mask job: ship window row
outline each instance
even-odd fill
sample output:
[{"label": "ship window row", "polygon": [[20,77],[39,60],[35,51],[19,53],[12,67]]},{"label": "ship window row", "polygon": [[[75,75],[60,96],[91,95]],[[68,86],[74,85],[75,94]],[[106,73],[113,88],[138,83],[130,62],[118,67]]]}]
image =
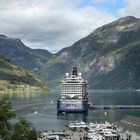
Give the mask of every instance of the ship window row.
[{"label": "ship window row", "polygon": [[85,89],[85,87],[76,87],[72,86],[68,87],[66,86],[62,86],[62,88],[70,89],[69,88],[75,89],[76,88],[81,89]]},{"label": "ship window row", "polygon": [[60,89],[69,90],[84,90],[86,88],[82,88],[74,87],[75,88],[71,87],[67,88],[69,87],[63,87]]},{"label": "ship window row", "polygon": [[67,107],[75,106],[76,108],[76,104],[67,104]]},{"label": "ship window row", "polygon": [[77,86],[75,87],[79,86],[82,87],[80,86],[85,86],[85,84],[64,84],[61,86]]},{"label": "ship window row", "polygon": [[64,86],[61,88],[66,89],[85,89],[85,87],[73,87],[75,86],[68,87]]},{"label": "ship window row", "polygon": [[68,90],[73,91],[74,90],[75,91],[80,90],[84,91],[82,90],[87,90],[84,88],[65,88],[63,87],[60,89],[64,90]]},{"label": "ship window row", "polygon": [[64,91],[62,90],[63,93],[85,93],[81,91]]},{"label": "ship window row", "polygon": [[76,84],[78,85],[74,84],[64,84],[61,86],[72,87],[70,86],[79,87],[85,87],[85,85],[81,84]]},{"label": "ship window row", "polygon": [[75,91],[69,90],[71,91],[65,90],[60,90],[63,92],[69,93],[73,92],[71,93],[76,93],[81,92],[79,93],[84,93],[86,91],[79,90]]},{"label": "ship window row", "polygon": [[85,91],[68,91],[60,90],[64,93],[76,93],[74,94],[81,93],[85,93]]},{"label": "ship window row", "polygon": [[78,91],[76,92],[70,92],[62,91],[63,94],[84,94],[85,92]]},{"label": "ship window row", "polygon": [[62,89],[62,91],[84,91],[86,90],[78,89]]},{"label": "ship window row", "polygon": [[77,88],[62,88],[62,90],[67,91],[85,91],[85,89]]},{"label": "ship window row", "polygon": [[65,91],[72,92],[77,91],[75,92],[79,91],[83,91],[83,92],[87,90],[83,89],[64,89],[64,88],[60,90]]},{"label": "ship window row", "polygon": [[74,91],[78,92],[76,91],[83,91],[84,92],[86,90],[82,89],[84,90],[80,89],[76,89],[78,90],[72,89],[62,89],[62,91],[66,91],[70,92]]},{"label": "ship window row", "polygon": [[66,89],[68,90],[62,89],[60,90],[63,91],[73,92],[82,91],[80,92],[84,91],[83,92],[86,90],[80,90],[82,89],[77,90],[79,89],[75,90],[70,90]]}]

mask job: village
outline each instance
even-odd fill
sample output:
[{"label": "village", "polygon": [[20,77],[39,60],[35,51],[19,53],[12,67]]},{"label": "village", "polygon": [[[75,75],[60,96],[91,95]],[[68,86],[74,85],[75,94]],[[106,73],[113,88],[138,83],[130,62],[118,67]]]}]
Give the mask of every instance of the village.
[{"label": "village", "polygon": [[40,140],[140,140],[140,127],[138,118],[130,116],[127,117],[119,122],[117,122],[112,124],[108,122],[100,123],[86,123],[82,121],[70,121],[69,123],[64,130],[58,131],[53,131],[55,130],[41,132],[41,134],[40,138],[37,139]]}]

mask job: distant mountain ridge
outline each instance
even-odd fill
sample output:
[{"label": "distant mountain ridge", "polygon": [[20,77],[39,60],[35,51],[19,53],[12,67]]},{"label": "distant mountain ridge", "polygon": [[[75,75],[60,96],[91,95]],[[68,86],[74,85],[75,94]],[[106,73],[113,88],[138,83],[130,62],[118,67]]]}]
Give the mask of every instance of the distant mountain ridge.
[{"label": "distant mountain ridge", "polygon": [[[140,89],[140,19],[130,16],[128,16],[117,20],[113,22],[98,28],[94,31],[90,33],[87,37],[83,38],[75,43],[71,46],[63,49],[54,55],[50,53],[45,50],[35,50],[27,48],[22,42],[18,40],[14,40],[12,45],[8,38],[7,41],[3,41],[4,36],[0,37],[0,52],[9,59],[15,64],[31,70],[35,72],[49,82],[49,85],[53,87],[60,85],[59,81],[64,77],[66,71],[70,72],[73,66],[77,65],[81,70],[83,74],[88,81],[90,87],[96,89]],[[29,51],[25,51],[28,49]]]},{"label": "distant mountain ridge", "polygon": [[44,70],[46,66],[46,63],[51,56],[52,56],[52,54],[46,50],[36,49],[32,49],[23,44],[21,40],[19,39],[13,38],[9,38],[3,35],[0,35],[0,53],[10,60],[13,64],[20,66],[33,71],[34,73],[34,71],[41,75],[45,70]]}]

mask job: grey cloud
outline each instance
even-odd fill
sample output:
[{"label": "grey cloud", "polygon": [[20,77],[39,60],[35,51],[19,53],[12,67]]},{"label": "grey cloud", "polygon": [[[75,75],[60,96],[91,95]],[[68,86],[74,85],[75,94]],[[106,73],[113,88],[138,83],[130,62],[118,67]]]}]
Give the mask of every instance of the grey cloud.
[{"label": "grey cloud", "polygon": [[140,17],[140,11],[139,13],[140,5],[140,1],[136,0],[124,0],[125,5],[126,6],[118,10],[118,11],[119,16],[123,17],[121,16],[127,16],[132,15],[133,16]]},{"label": "grey cloud", "polygon": [[61,48],[69,46],[79,39],[85,36],[98,27],[113,20],[113,17],[107,13],[103,13],[92,7],[88,7],[78,8],[78,6],[82,0],[60,0],[62,1],[54,0],[21,0],[23,1],[15,0],[0,0],[0,32],[11,37],[21,38],[26,45],[32,48],[44,48],[50,51],[54,52],[60,50]]}]

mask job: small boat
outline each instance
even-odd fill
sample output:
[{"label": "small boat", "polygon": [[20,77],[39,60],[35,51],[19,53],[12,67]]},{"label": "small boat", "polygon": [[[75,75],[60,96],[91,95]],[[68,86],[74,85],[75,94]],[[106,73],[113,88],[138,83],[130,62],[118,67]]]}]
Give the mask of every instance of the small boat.
[{"label": "small boat", "polygon": [[35,111],[34,110],[34,114],[37,114],[39,112]]},{"label": "small boat", "polygon": [[60,114],[64,115],[67,113],[63,112]]},{"label": "small boat", "polygon": [[51,100],[51,104],[52,103],[55,101]]}]

